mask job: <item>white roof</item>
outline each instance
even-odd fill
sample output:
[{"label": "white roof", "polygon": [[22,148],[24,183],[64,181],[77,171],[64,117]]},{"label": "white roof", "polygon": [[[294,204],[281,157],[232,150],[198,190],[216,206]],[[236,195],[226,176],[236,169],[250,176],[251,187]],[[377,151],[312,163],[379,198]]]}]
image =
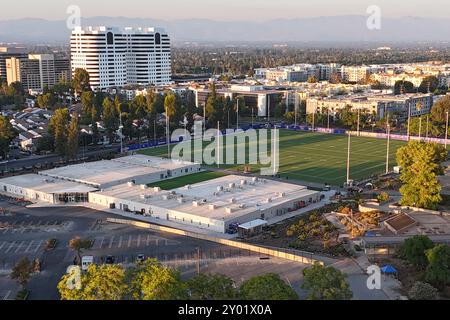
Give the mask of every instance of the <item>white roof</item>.
[{"label": "white roof", "polygon": [[165,172],[168,170],[182,169],[190,165],[196,165],[193,163],[140,155],[134,155],[121,158],[76,164],[39,172],[40,176],[41,175],[83,183],[99,187],[118,181],[131,180],[135,178],[160,172]]},{"label": "white roof", "polygon": [[266,221],[261,219],[257,219],[252,221],[239,225],[239,228],[246,229],[244,230],[249,230],[257,227],[266,225],[269,223]]},{"label": "white roof", "polygon": [[0,183],[19,187],[27,189],[32,189],[39,192],[50,193],[84,193],[96,191],[97,189],[87,185],[74,182],[50,178],[36,174],[26,174],[5,178],[0,180]]}]

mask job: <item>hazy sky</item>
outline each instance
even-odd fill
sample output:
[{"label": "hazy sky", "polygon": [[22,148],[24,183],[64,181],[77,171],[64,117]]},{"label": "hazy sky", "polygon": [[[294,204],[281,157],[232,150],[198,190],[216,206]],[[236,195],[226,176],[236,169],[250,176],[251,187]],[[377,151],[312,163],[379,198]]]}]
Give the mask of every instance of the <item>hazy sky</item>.
[{"label": "hazy sky", "polygon": [[368,5],[377,5],[381,7],[384,16],[395,17],[403,16],[436,17],[447,17],[450,10],[450,0],[432,0],[428,1],[418,0],[156,0],[21,0],[9,0],[4,2],[0,11],[0,20],[14,19],[26,17],[43,18],[53,20],[66,18],[66,8],[70,5],[79,5],[82,11],[82,15],[87,17],[96,16],[119,16],[149,18],[169,20],[187,18],[206,18],[218,20],[263,20],[281,18],[291,18],[350,14],[365,15]]}]

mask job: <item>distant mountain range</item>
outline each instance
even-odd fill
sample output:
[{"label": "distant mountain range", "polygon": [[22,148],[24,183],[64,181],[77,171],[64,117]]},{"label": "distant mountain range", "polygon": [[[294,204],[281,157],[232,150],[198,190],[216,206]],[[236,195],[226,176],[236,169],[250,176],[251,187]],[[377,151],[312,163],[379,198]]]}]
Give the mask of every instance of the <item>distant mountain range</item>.
[{"label": "distant mountain range", "polygon": [[[382,30],[372,31],[366,28],[366,16],[334,16],[330,17],[300,18],[296,19],[276,19],[263,22],[245,21],[216,21],[204,19],[192,19],[168,21],[153,19],[128,18],[124,17],[94,17],[82,19],[82,25],[131,26],[157,26],[166,28],[175,42],[187,42],[191,41],[204,42],[273,42],[277,43],[292,42],[386,42],[390,43],[405,42],[450,42],[450,18],[420,18],[414,17],[388,18],[382,19]],[[54,21],[31,18],[0,21],[0,42],[16,42],[25,44],[50,43],[67,44],[70,32],[67,28],[64,20]]]}]

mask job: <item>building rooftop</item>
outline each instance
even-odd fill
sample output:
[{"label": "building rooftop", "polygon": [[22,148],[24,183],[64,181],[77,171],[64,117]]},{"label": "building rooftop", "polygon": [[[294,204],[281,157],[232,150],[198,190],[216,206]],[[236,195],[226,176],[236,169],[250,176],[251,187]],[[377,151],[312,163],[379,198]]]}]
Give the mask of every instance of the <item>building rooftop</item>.
[{"label": "building rooftop", "polygon": [[48,178],[37,174],[27,174],[23,175],[15,176],[1,179],[2,184],[8,184],[37,191],[47,193],[85,193],[90,192],[98,190],[86,185],[64,180]]},{"label": "building rooftop", "polygon": [[129,179],[131,182],[132,178],[170,170],[182,169],[189,165],[195,164],[181,161],[152,157],[141,155],[134,155],[121,158],[72,165],[53,169],[40,172],[39,174],[46,176],[73,181],[99,187],[106,184]]},{"label": "building rooftop", "polygon": [[101,191],[100,194],[111,197],[154,206],[212,219],[221,220],[228,220],[260,210],[278,206],[286,202],[315,195],[317,191],[312,191],[303,186],[261,179],[231,175],[167,191],[159,190],[159,188],[148,188],[141,186],[134,186],[123,184]]}]

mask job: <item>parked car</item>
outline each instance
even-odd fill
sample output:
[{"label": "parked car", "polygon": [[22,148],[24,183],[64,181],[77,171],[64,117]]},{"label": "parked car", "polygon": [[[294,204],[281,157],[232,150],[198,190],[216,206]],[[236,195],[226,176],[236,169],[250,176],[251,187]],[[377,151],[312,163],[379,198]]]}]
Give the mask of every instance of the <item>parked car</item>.
[{"label": "parked car", "polygon": [[85,271],[88,269],[89,265],[93,264],[94,260],[94,257],[92,256],[84,256],[82,257],[81,266],[82,270]]},{"label": "parked car", "polygon": [[107,264],[114,264],[115,260],[115,257],[110,255],[106,257],[105,262]]},{"label": "parked car", "polygon": [[137,259],[136,257],[136,262],[141,263],[139,262],[144,262],[145,260],[145,255],[143,254],[138,254]]}]

